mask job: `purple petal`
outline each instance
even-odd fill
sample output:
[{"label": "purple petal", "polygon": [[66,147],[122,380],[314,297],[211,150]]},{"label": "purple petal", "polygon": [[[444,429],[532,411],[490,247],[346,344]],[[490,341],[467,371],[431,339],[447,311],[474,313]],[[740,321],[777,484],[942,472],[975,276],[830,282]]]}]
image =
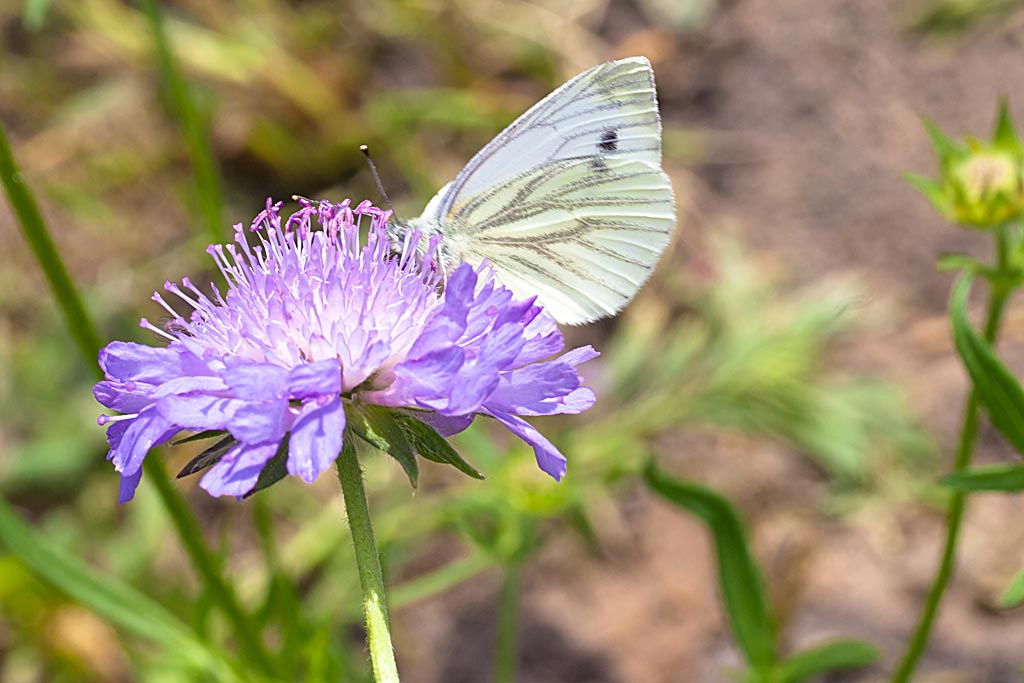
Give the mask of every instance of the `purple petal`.
[{"label": "purple petal", "polygon": [[300,365],[289,372],[286,381],[288,396],[292,398],[313,398],[319,396],[341,393],[341,369],[337,360],[332,359]]},{"label": "purple petal", "polygon": [[134,475],[141,467],[142,461],[147,453],[154,447],[167,441],[182,428],[165,420],[156,410],[148,409],[132,420],[130,425],[126,428],[112,458],[116,471],[124,475]]},{"label": "purple petal", "polygon": [[122,505],[132,500],[134,496],[141,479],[143,471],[141,466],[133,475],[122,475],[120,478],[119,496],[118,503]]},{"label": "purple petal", "polygon": [[210,394],[227,391],[228,387],[220,377],[208,375],[204,376],[191,376],[175,378],[164,383],[151,392],[151,398],[156,399],[171,395],[180,395],[194,393]]},{"label": "purple petal", "polygon": [[291,422],[291,417],[286,398],[275,401],[248,402],[238,408],[230,420],[223,425],[237,439],[248,444],[261,443],[269,441],[279,442],[287,431]]},{"label": "purple petal", "polygon": [[241,496],[253,489],[264,466],[276,453],[280,444],[276,443],[254,445],[240,444],[229,450],[219,462],[211,468],[201,480],[199,485],[213,496],[233,495]]},{"label": "purple petal", "polygon": [[158,411],[169,420],[185,428],[194,430],[225,429],[239,409],[248,403],[237,399],[203,395],[193,395],[187,396],[171,395],[159,399],[155,404]]},{"label": "purple petal", "polygon": [[454,416],[447,416],[431,411],[408,410],[403,412],[408,415],[431,427],[440,435],[444,437],[452,436],[463,431],[470,426],[476,416],[473,414]]},{"label": "purple petal", "polygon": [[490,411],[489,414],[507,427],[514,434],[533,447],[538,466],[558,482],[566,472],[566,459],[544,436],[527,422],[516,416],[498,411]]},{"label": "purple petal", "polygon": [[205,364],[195,355],[179,346],[173,345],[166,347],[152,347],[135,343],[123,342],[113,342],[100,351],[99,362],[108,379],[132,380],[156,385],[183,375],[211,374]]},{"label": "purple petal", "polygon": [[345,412],[340,398],[335,398],[322,407],[312,400],[304,406],[292,429],[289,445],[289,456],[287,462],[287,469],[290,474],[300,476],[306,483],[311,483],[336,460],[341,450],[346,422]]},{"label": "purple petal", "polygon": [[126,384],[122,382],[105,380],[96,384],[93,389],[94,396],[99,403],[109,409],[124,413],[139,413],[154,402],[150,395],[153,389],[152,385],[146,384],[136,385],[130,382]]},{"label": "purple petal", "polygon": [[227,368],[221,374],[224,380],[229,386],[234,395],[251,400],[267,400],[284,396],[288,374],[288,370],[280,366],[268,363],[249,363]]}]

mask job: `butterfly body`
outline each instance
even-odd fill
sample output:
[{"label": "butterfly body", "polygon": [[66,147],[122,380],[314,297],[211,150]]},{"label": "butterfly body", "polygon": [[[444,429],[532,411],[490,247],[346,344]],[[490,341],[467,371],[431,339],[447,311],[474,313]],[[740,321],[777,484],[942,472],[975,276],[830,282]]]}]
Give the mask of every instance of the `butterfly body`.
[{"label": "butterfly body", "polygon": [[416,229],[424,236],[443,235],[436,257],[446,274],[460,262],[490,262],[498,279],[519,297],[535,296],[559,323],[578,324],[613,315],[634,296],[653,268],[669,240],[676,219],[670,178],[661,170],[661,129],[651,68],[646,58],[637,57],[601,64],[573,78],[530,109],[478,153],[450,184],[441,189],[417,219],[393,227],[392,239],[401,246],[406,230]]}]

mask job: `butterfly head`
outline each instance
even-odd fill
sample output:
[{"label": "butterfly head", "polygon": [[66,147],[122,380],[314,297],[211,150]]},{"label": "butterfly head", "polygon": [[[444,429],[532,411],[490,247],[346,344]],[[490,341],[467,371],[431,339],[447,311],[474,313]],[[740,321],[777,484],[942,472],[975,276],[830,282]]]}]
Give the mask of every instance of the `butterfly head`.
[{"label": "butterfly head", "polygon": [[456,263],[452,262],[454,257],[444,239],[439,225],[420,217],[407,221],[400,221],[393,219],[387,224],[386,231],[390,245],[391,252],[400,258],[413,256],[421,261],[425,266],[440,272],[443,279],[447,278]]}]

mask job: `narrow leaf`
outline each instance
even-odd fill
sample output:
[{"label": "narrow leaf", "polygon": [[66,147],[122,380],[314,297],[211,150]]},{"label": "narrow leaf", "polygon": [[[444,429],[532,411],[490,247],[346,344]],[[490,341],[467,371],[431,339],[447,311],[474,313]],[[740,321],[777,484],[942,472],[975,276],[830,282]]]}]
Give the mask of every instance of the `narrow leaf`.
[{"label": "narrow leaf", "polygon": [[207,430],[200,432],[172,441],[170,445],[175,446],[222,436],[228,433],[224,430]]},{"label": "narrow leaf", "polygon": [[725,609],[735,637],[752,669],[762,672],[770,670],[777,662],[775,622],[770,608],[763,578],[748,547],[744,530],[738,515],[729,502],[716,492],[696,484],[672,478],[659,470],[652,460],[645,469],[644,478],[650,488],[670,502],[692,513],[706,523],[712,532],[718,563],[719,584]]},{"label": "narrow leaf", "polygon": [[[195,474],[217,463],[237,442],[232,436],[228,435],[221,439],[188,462],[176,476],[176,478],[181,478]],[[184,443],[188,440],[183,440],[175,443]]]},{"label": "narrow leaf", "polygon": [[1014,576],[1009,585],[1000,597],[999,601],[1002,606],[1008,608],[1017,606],[1024,602],[1024,570],[1022,570]]},{"label": "narrow leaf", "polygon": [[788,658],[781,664],[778,670],[777,679],[782,683],[799,683],[830,672],[867,666],[879,660],[880,654],[877,648],[867,642],[855,640],[835,640],[807,649]]},{"label": "narrow leaf", "polygon": [[968,321],[966,307],[972,278],[970,274],[963,274],[955,287],[950,299],[950,313],[956,347],[971,378],[977,397],[989,416],[991,423],[1018,452],[1024,454],[1024,393],[1019,382],[999,359],[989,344],[982,338]]},{"label": "narrow leaf", "polygon": [[196,192],[202,217],[211,240],[219,243],[223,239],[222,221],[223,196],[221,179],[209,142],[207,127],[175,55],[165,27],[159,0],[139,0],[142,9],[150,23],[158,65],[167,86],[170,101],[186,142],[196,182]]},{"label": "narrow leaf", "polygon": [[485,476],[463,459],[461,455],[450,445],[448,441],[429,426],[414,417],[407,415],[395,415],[395,418],[417,454],[428,460],[442,464],[450,464],[460,471],[474,478],[483,480]]},{"label": "narrow leaf", "polygon": [[289,440],[286,436],[282,441],[276,454],[264,467],[260,474],[254,487],[250,492],[246,493],[243,497],[248,498],[256,493],[265,489],[283,479],[287,474],[288,444]]},{"label": "narrow leaf", "polygon": [[91,370],[99,377],[103,375],[97,363],[98,354],[102,344],[100,338],[85,309],[78,291],[72,281],[54,244],[34,198],[25,183],[15,162],[2,124],[0,124],[0,179],[24,236],[43,272],[62,312],[70,333]]},{"label": "narrow leaf", "polygon": [[221,680],[237,680],[226,661],[214,650],[198,639],[181,621],[162,606],[115,577],[102,575],[77,558],[50,544],[26,524],[7,502],[0,498],[0,544],[41,579],[111,623],[130,633],[150,640],[172,651],[176,650],[192,661],[202,665]]},{"label": "narrow leaf", "polygon": [[37,32],[42,28],[46,15],[53,0],[24,0],[22,18],[25,28],[31,32]]},{"label": "narrow leaf", "polygon": [[396,459],[406,473],[413,487],[417,487],[419,471],[414,451],[401,426],[389,410],[383,407],[369,404],[352,405],[348,411],[349,425],[360,438]]},{"label": "narrow leaf", "polygon": [[993,491],[1014,492],[1024,490],[1024,465],[999,465],[988,467],[972,469],[947,475],[940,481],[943,485],[963,492],[984,491]]}]

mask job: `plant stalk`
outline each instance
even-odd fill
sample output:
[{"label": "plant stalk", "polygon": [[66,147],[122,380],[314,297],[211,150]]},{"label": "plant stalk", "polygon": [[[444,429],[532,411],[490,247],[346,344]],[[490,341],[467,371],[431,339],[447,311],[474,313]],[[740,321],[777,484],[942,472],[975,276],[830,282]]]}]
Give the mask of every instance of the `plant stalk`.
[{"label": "plant stalk", "polygon": [[494,683],[515,683],[518,660],[519,606],[521,569],[519,564],[513,562],[504,566],[499,598],[496,646],[494,669]]},{"label": "plant stalk", "polygon": [[[953,491],[949,501],[946,514],[946,536],[940,561],[917,626],[902,658],[892,678],[892,683],[908,683],[926,647],[945,592],[952,578],[959,535],[966,504],[966,492]],[[999,330],[1006,302],[1011,290],[1001,278],[1009,266],[1008,225],[998,227],[996,234],[997,262],[997,276],[993,281],[984,331],[984,338],[990,344],[994,344]],[[953,473],[962,472],[970,467],[979,426],[979,404],[976,391],[972,389],[966,402],[959,439],[953,466]]]},{"label": "plant stalk", "polygon": [[363,598],[363,609],[373,675],[375,683],[399,683],[399,678],[391,638],[384,585],[378,553],[373,533],[363,481],[362,473],[354,447],[347,438],[337,462],[337,467],[348,519],[348,525],[353,539],[356,561]]}]

